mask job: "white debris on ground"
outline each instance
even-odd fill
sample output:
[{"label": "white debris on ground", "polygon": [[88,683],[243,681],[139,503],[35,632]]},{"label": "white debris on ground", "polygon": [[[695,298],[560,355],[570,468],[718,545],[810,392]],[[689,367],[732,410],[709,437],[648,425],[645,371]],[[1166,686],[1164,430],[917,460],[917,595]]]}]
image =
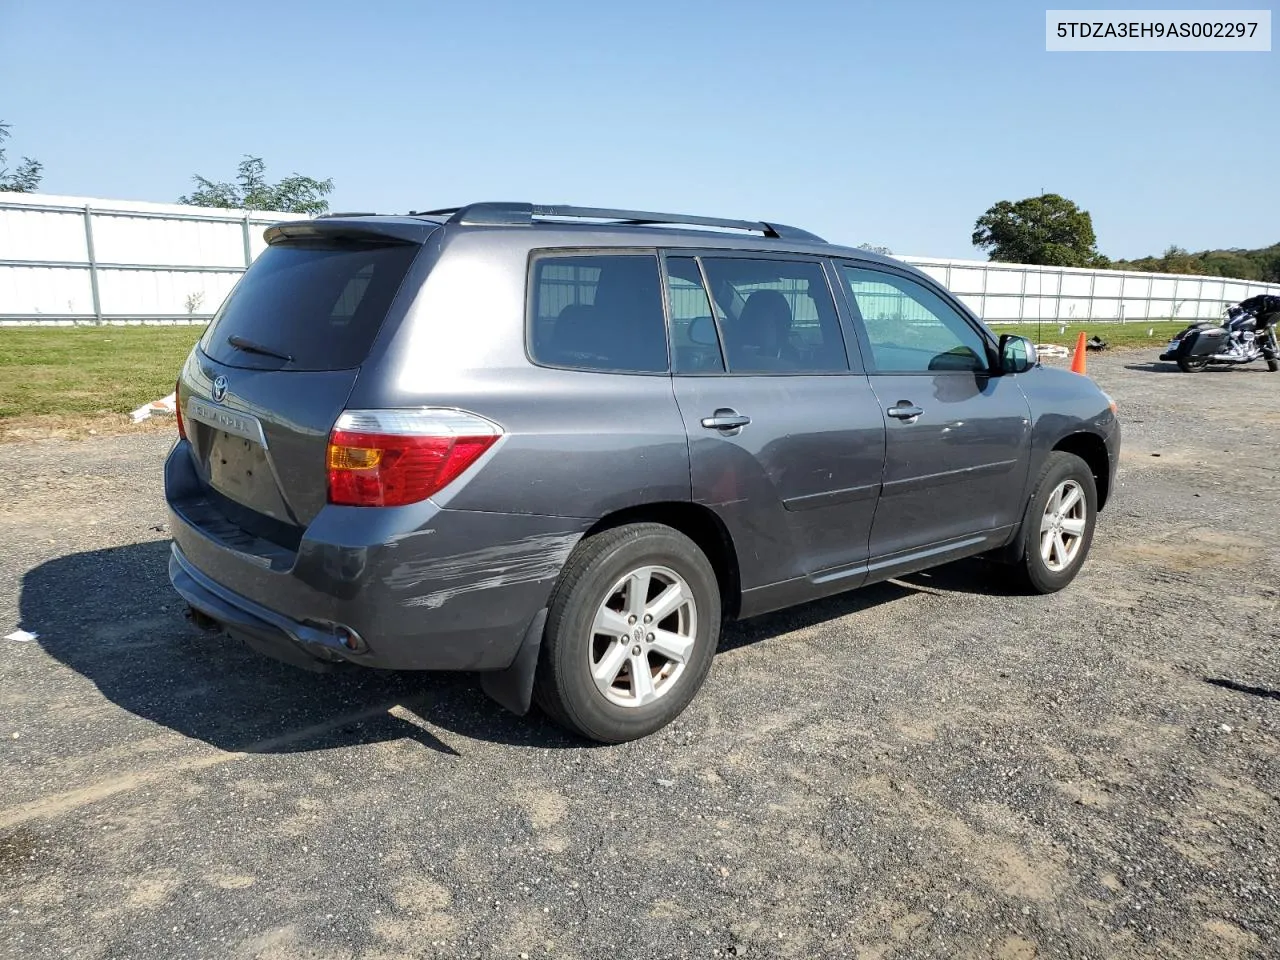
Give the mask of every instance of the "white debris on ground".
[{"label": "white debris on ground", "polygon": [[155,415],[164,415],[171,416],[175,414],[176,401],[175,394],[172,393],[165,397],[151,402],[133,411],[131,416],[134,423],[138,423]]},{"label": "white debris on ground", "polygon": [[1070,351],[1066,347],[1055,344],[1037,344],[1037,351],[1040,356],[1048,358],[1066,358],[1070,355]]},{"label": "white debris on ground", "polygon": [[38,639],[38,634],[26,631],[22,629],[18,629],[4,637],[5,640],[20,642],[30,642]]}]

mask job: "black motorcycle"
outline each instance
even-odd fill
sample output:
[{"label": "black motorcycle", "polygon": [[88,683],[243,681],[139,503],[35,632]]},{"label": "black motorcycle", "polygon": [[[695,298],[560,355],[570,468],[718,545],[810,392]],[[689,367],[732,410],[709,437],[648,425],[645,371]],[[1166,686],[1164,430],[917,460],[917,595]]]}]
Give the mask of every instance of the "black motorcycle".
[{"label": "black motorcycle", "polygon": [[1228,308],[1224,323],[1195,322],[1173,337],[1158,359],[1176,362],[1183,372],[1200,372],[1212,364],[1225,365],[1245,364],[1260,359],[1265,359],[1269,372],[1280,372],[1280,344],[1277,339],[1277,324],[1280,320],[1280,296],[1258,295]]}]

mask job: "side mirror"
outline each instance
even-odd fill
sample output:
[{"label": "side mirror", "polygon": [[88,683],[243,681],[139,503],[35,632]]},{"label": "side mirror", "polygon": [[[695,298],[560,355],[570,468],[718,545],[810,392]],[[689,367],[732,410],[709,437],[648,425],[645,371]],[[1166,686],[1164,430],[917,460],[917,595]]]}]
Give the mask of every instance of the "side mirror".
[{"label": "side mirror", "polygon": [[999,348],[1001,371],[1005,373],[1020,373],[1028,371],[1038,364],[1038,356],[1035,344],[1027,338],[1014,335],[1005,334],[1000,337]]},{"label": "side mirror", "polygon": [[711,317],[697,317],[692,320],[687,329],[688,339],[694,344],[701,346],[718,346],[718,338],[715,323]]}]

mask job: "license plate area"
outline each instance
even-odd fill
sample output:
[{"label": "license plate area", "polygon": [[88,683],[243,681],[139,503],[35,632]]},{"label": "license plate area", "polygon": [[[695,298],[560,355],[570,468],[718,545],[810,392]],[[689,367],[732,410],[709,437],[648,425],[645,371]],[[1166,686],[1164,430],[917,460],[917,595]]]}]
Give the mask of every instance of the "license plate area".
[{"label": "license plate area", "polygon": [[206,472],[207,481],[214,490],[235,502],[282,522],[294,523],[293,516],[278,486],[270,463],[262,424],[255,416],[225,408],[199,397],[191,397],[185,406],[184,415],[198,433],[194,445]]},{"label": "license plate area", "polygon": [[213,430],[210,437],[207,460],[210,484],[221,493],[241,503],[259,505],[266,499],[263,495],[274,490],[275,486],[266,457],[265,448],[254,441],[230,433],[224,430]]}]

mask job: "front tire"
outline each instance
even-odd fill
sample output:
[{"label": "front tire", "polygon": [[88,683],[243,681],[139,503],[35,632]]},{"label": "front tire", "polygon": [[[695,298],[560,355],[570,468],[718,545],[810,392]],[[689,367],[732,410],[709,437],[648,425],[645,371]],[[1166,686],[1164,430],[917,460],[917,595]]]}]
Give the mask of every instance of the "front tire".
[{"label": "front tire", "polygon": [[1096,484],[1091,470],[1084,460],[1070,453],[1055,450],[1047,458],[1025,512],[1021,528],[1022,554],[1014,569],[1022,586],[1034,593],[1047,594],[1056,592],[1067,586],[1077,575],[1091,547],[1097,512]]},{"label": "front tire", "polygon": [[557,725],[600,743],[618,743],[646,736],[666,725],[686,708],[706,678],[719,638],[722,610],[717,578],[709,560],[692,540],[670,527],[654,523],[634,523],[603,531],[580,544],[564,567],[551,601],[535,679],[534,700]]}]

